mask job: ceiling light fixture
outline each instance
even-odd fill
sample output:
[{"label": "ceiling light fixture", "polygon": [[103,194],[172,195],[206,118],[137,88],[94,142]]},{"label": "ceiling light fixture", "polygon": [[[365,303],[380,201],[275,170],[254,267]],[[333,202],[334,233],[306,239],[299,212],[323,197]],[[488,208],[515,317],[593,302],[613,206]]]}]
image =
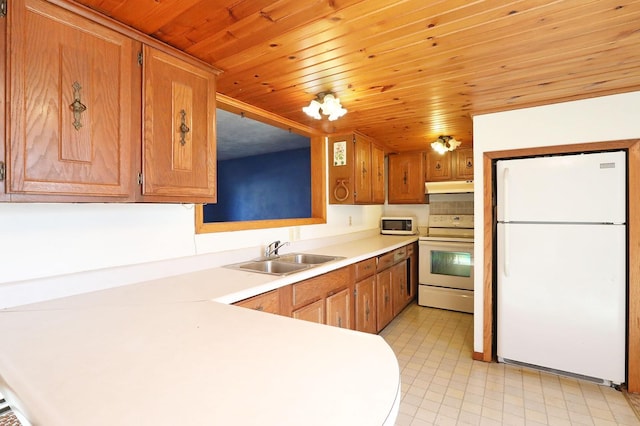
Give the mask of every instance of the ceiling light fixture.
[{"label": "ceiling light fixture", "polygon": [[328,115],[329,121],[333,121],[345,115],[347,110],[343,108],[338,98],[331,92],[321,92],[312,100],[308,106],[301,108],[306,114],[315,119],[321,119],[320,110],[324,115]]},{"label": "ceiling light fixture", "polygon": [[448,151],[452,151],[456,149],[462,142],[456,140],[454,137],[446,135],[442,135],[437,138],[437,140],[431,143],[431,147],[436,151],[441,154],[443,154]]}]

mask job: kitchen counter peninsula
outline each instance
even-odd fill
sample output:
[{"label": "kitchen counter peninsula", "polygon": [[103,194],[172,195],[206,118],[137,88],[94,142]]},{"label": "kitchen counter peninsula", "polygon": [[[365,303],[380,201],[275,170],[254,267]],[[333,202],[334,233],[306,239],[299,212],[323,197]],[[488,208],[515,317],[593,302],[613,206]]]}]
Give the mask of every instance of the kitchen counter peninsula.
[{"label": "kitchen counter peninsula", "polygon": [[22,419],[36,425],[172,425],[176,424],[197,425],[227,424],[242,425],[394,425],[400,400],[400,372],[395,354],[380,336],[292,319],[228,305],[236,301],[342,267],[415,241],[416,237],[384,237],[372,238],[308,251],[313,253],[340,256],[344,259],[284,277],[220,268],[215,268],[8,309],[0,311],[0,327],[3,331],[3,343],[0,352],[0,391]]}]

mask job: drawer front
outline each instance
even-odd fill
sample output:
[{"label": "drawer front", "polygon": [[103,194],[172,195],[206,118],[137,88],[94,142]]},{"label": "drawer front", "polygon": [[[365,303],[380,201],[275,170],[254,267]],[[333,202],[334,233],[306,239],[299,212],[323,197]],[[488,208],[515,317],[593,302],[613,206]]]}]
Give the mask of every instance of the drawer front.
[{"label": "drawer front", "polygon": [[348,286],[350,282],[350,268],[346,267],[297,283],[293,284],[293,304],[294,308],[304,305],[318,299],[326,297]]},{"label": "drawer front", "polygon": [[388,268],[394,264],[394,252],[391,252],[378,256],[377,260],[377,271],[381,271]]},{"label": "drawer front", "polygon": [[407,256],[410,256],[414,254],[415,248],[414,248],[416,243],[409,244],[411,245],[406,246],[406,252]]},{"label": "drawer front", "polygon": [[394,263],[396,263],[403,260],[407,257],[407,251],[406,246],[397,249],[393,251],[394,259]]},{"label": "drawer front", "polygon": [[355,266],[355,281],[358,282],[364,279],[373,275],[376,271],[376,258],[372,258],[356,263]]},{"label": "drawer front", "polygon": [[241,301],[234,303],[234,305],[247,308],[270,313],[278,314],[280,313],[279,304],[280,300],[278,290],[274,290],[269,292],[258,295]]}]

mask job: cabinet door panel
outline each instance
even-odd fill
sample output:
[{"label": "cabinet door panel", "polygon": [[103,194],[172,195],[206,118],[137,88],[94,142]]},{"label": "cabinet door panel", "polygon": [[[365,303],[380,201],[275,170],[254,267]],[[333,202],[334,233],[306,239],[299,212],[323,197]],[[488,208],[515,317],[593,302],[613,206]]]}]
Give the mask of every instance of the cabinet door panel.
[{"label": "cabinet door panel", "polygon": [[452,179],[451,162],[451,154],[448,152],[441,154],[434,152],[428,152],[426,155],[426,181],[444,181]]},{"label": "cabinet door panel", "polygon": [[371,181],[372,203],[379,204],[384,204],[385,200],[384,169],[384,150],[375,144],[371,144],[371,168],[372,172]]},{"label": "cabinet door panel", "polygon": [[325,299],[322,299],[303,307],[292,312],[292,318],[323,324],[325,323]]},{"label": "cabinet door panel", "polygon": [[455,179],[463,180],[468,179],[473,179],[474,175],[473,158],[473,152],[472,148],[463,148],[455,151],[454,155],[455,161]]},{"label": "cabinet door panel", "polygon": [[403,310],[406,305],[407,301],[407,262],[406,260],[392,266],[392,271],[393,315],[395,317]]},{"label": "cabinet door panel", "polygon": [[215,76],[212,71],[181,61],[170,55],[145,45],[144,50],[144,104],[143,195],[148,196],[158,196],[178,199],[185,197],[194,202],[216,202],[215,182],[216,174],[215,129]]},{"label": "cabinet door panel", "polygon": [[391,268],[377,273],[376,288],[376,304],[377,316],[376,320],[378,332],[382,330],[393,318],[392,290],[391,287],[392,277],[391,272]]},{"label": "cabinet door panel", "polygon": [[371,185],[371,143],[360,136],[356,134],[355,141],[355,162],[354,166],[355,170],[355,201],[360,204],[365,203],[370,203],[372,198]]},{"label": "cabinet door panel", "polygon": [[389,185],[388,202],[391,204],[404,204],[425,203],[425,195],[424,184],[425,180],[423,152],[415,152],[411,153],[402,153],[389,156]]},{"label": "cabinet door panel", "polygon": [[131,170],[132,147],[139,141],[132,130],[133,114],[139,114],[139,97],[132,96],[135,60],[139,44],[124,36],[41,0],[15,0],[9,3],[11,16],[9,33],[11,86],[10,98],[9,191],[19,193],[85,195],[91,196],[130,197],[133,193],[133,182]]},{"label": "cabinet door panel", "polygon": [[351,289],[347,288],[332,295],[326,298],[326,324],[343,328],[352,329],[351,318],[352,307],[351,296]]},{"label": "cabinet door panel", "polygon": [[373,276],[358,282],[355,284],[356,294],[356,302],[355,306],[356,322],[355,326],[356,330],[371,333],[377,333],[376,314],[375,276]]}]

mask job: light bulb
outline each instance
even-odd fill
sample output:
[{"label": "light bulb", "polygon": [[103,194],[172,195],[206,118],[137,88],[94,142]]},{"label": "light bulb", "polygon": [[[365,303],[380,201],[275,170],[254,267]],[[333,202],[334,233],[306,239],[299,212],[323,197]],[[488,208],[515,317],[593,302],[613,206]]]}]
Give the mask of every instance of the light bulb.
[{"label": "light bulb", "polygon": [[309,116],[315,119],[321,119],[321,116],[319,112],[321,105],[318,101],[314,99],[310,102],[309,106],[303,107],[302,110]]}]

